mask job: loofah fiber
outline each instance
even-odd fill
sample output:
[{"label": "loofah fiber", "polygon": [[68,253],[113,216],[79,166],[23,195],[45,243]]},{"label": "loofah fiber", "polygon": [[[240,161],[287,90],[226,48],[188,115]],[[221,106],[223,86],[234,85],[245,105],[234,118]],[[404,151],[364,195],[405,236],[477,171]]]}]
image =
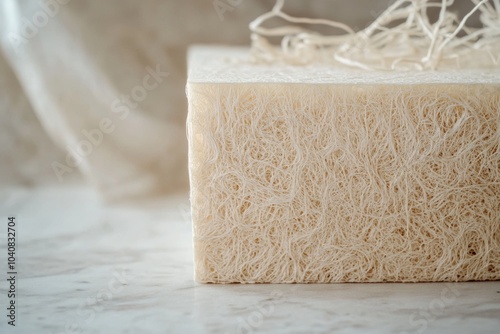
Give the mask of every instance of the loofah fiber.
[{"label": "loofah fiber", "polygon": [[[294,17],[282,12],[286,0],[278,0],[271,11],[260,16],[250,24],[253,54],[258,62],[270,62],[283,61],[295,64],[305,64],[319,62],[324,62],[336,65],[340,64],[366,70],[430,70],[456,68],[500,68],[500,0],[470,0],[474,8],[462,18],[447,9],[454,4],[455,0],[394,0],[388,8],[366,28],[356,32],[345,24],[331,20]],[[325,36],[299,25],[319,25],[337,29],[342,33]],[[474,28],[467,25],[469,18],[478,13],[482,27]],[[265,21],[279,18],[287,24],[270,28],[264,27]],[[281,37],[281,49],[274,48],[269,41],[270,37]],[[428,17],[431,10],[439,11],[438,19],[434,21]]]},{"label": "loofah fiber", "polygon": [[[423,73],[417,81],[425,84],[410,83],[412,79],[392,72],[373,76],[367,72],[350,71],[351,76],[329,73],[328,77],[315,84],[314,74],[322,71],[312,68],[293,69],[278,66],[250,65],[224,61],[220,55],[230,55],[228,48],[211,53],[204,48],[192,51],[187,91],[189,102],[188,129],[191,190],[195,255],[195,278],[201,282],[226,283],[403,282],[489,280],[500,280],[500,72],[484,73]],[[310,82],[305,85],[301,74],[309,72]]]}]

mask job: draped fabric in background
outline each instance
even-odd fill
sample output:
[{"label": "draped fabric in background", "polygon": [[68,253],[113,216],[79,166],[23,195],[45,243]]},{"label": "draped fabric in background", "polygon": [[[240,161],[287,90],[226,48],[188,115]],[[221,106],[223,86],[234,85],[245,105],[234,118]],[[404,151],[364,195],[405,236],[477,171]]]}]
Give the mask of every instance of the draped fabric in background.
[{"label": "draped fabric in background", "polygon": [[[186,102],[184,87],[186,78],[186,49],[192,43],[249,44],[248,23],[257,16],[269,10],[274,0],[189,0],[185,1],[165,0],[3,0],[0,4],[0,161],[0,185],[33,185],[51,183],[91,182],[108,199],[144,196],[187,188],[187,148],[185,132]],[[363,27],[392,2],[388,0],[314,0],[310,1],[288,0],[286,10],[293,15],[337,19],[358,28]],[[460,5],[469,8],[470,4],[464,1]]]}]

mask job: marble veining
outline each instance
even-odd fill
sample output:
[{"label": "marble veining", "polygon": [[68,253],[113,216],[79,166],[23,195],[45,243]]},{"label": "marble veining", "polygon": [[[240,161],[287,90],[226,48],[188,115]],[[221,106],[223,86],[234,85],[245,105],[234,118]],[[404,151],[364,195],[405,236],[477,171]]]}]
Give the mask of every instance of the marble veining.
[{"label": "marble veining", "polygon": [[[0,324],[1,333],[270,333],[500,333],[500,282],[401,284],[235,285],[202,285],[193,281],[191,229],[187,194],[178,194],[165,198],[125,204],[104,206],[91,189],[81,186],[67,186],[32,189],[12,188],[0,190],[0,223],[6,225],[7,216],[16,215],[18,225],[18,312],[16,328],[8,327],[3,313]],[[0,227],[0,266],[6,269],[6,228]],[[2,298],[0,304],[2,311],[6,308],[6,281],[2,278],[0,286]]]}]

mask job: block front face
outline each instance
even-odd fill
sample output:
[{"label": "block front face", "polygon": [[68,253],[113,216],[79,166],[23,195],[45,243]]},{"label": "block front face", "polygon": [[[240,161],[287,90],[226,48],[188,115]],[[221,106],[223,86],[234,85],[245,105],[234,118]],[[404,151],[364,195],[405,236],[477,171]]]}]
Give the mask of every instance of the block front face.
[{"label": "block front face", "polygon": [[196,279],[202,282],[228,283],[233,282],[354,282],[500,280],[500,85],[414,85],[244,84],[188,83],[191,197],[193,214]]}]

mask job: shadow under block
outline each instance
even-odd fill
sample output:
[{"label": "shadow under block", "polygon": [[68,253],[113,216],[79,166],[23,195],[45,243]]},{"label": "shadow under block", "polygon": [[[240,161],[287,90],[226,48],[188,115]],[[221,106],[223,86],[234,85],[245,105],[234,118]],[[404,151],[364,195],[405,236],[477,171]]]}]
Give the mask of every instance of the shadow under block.
[{"label": "shadow under block", "polygon": [[407,282],[489,280],[500,280],[500,71],[415,72],[367,72],[318,66],[301,67],[251,64],[246,60],[248,49],[216,47],[195,47],[190,50],[187,92],[189,103],[188,127],[190,176],[195,260],[195,279],[200,282],[227,283],[235,282],[248,283]]}]

